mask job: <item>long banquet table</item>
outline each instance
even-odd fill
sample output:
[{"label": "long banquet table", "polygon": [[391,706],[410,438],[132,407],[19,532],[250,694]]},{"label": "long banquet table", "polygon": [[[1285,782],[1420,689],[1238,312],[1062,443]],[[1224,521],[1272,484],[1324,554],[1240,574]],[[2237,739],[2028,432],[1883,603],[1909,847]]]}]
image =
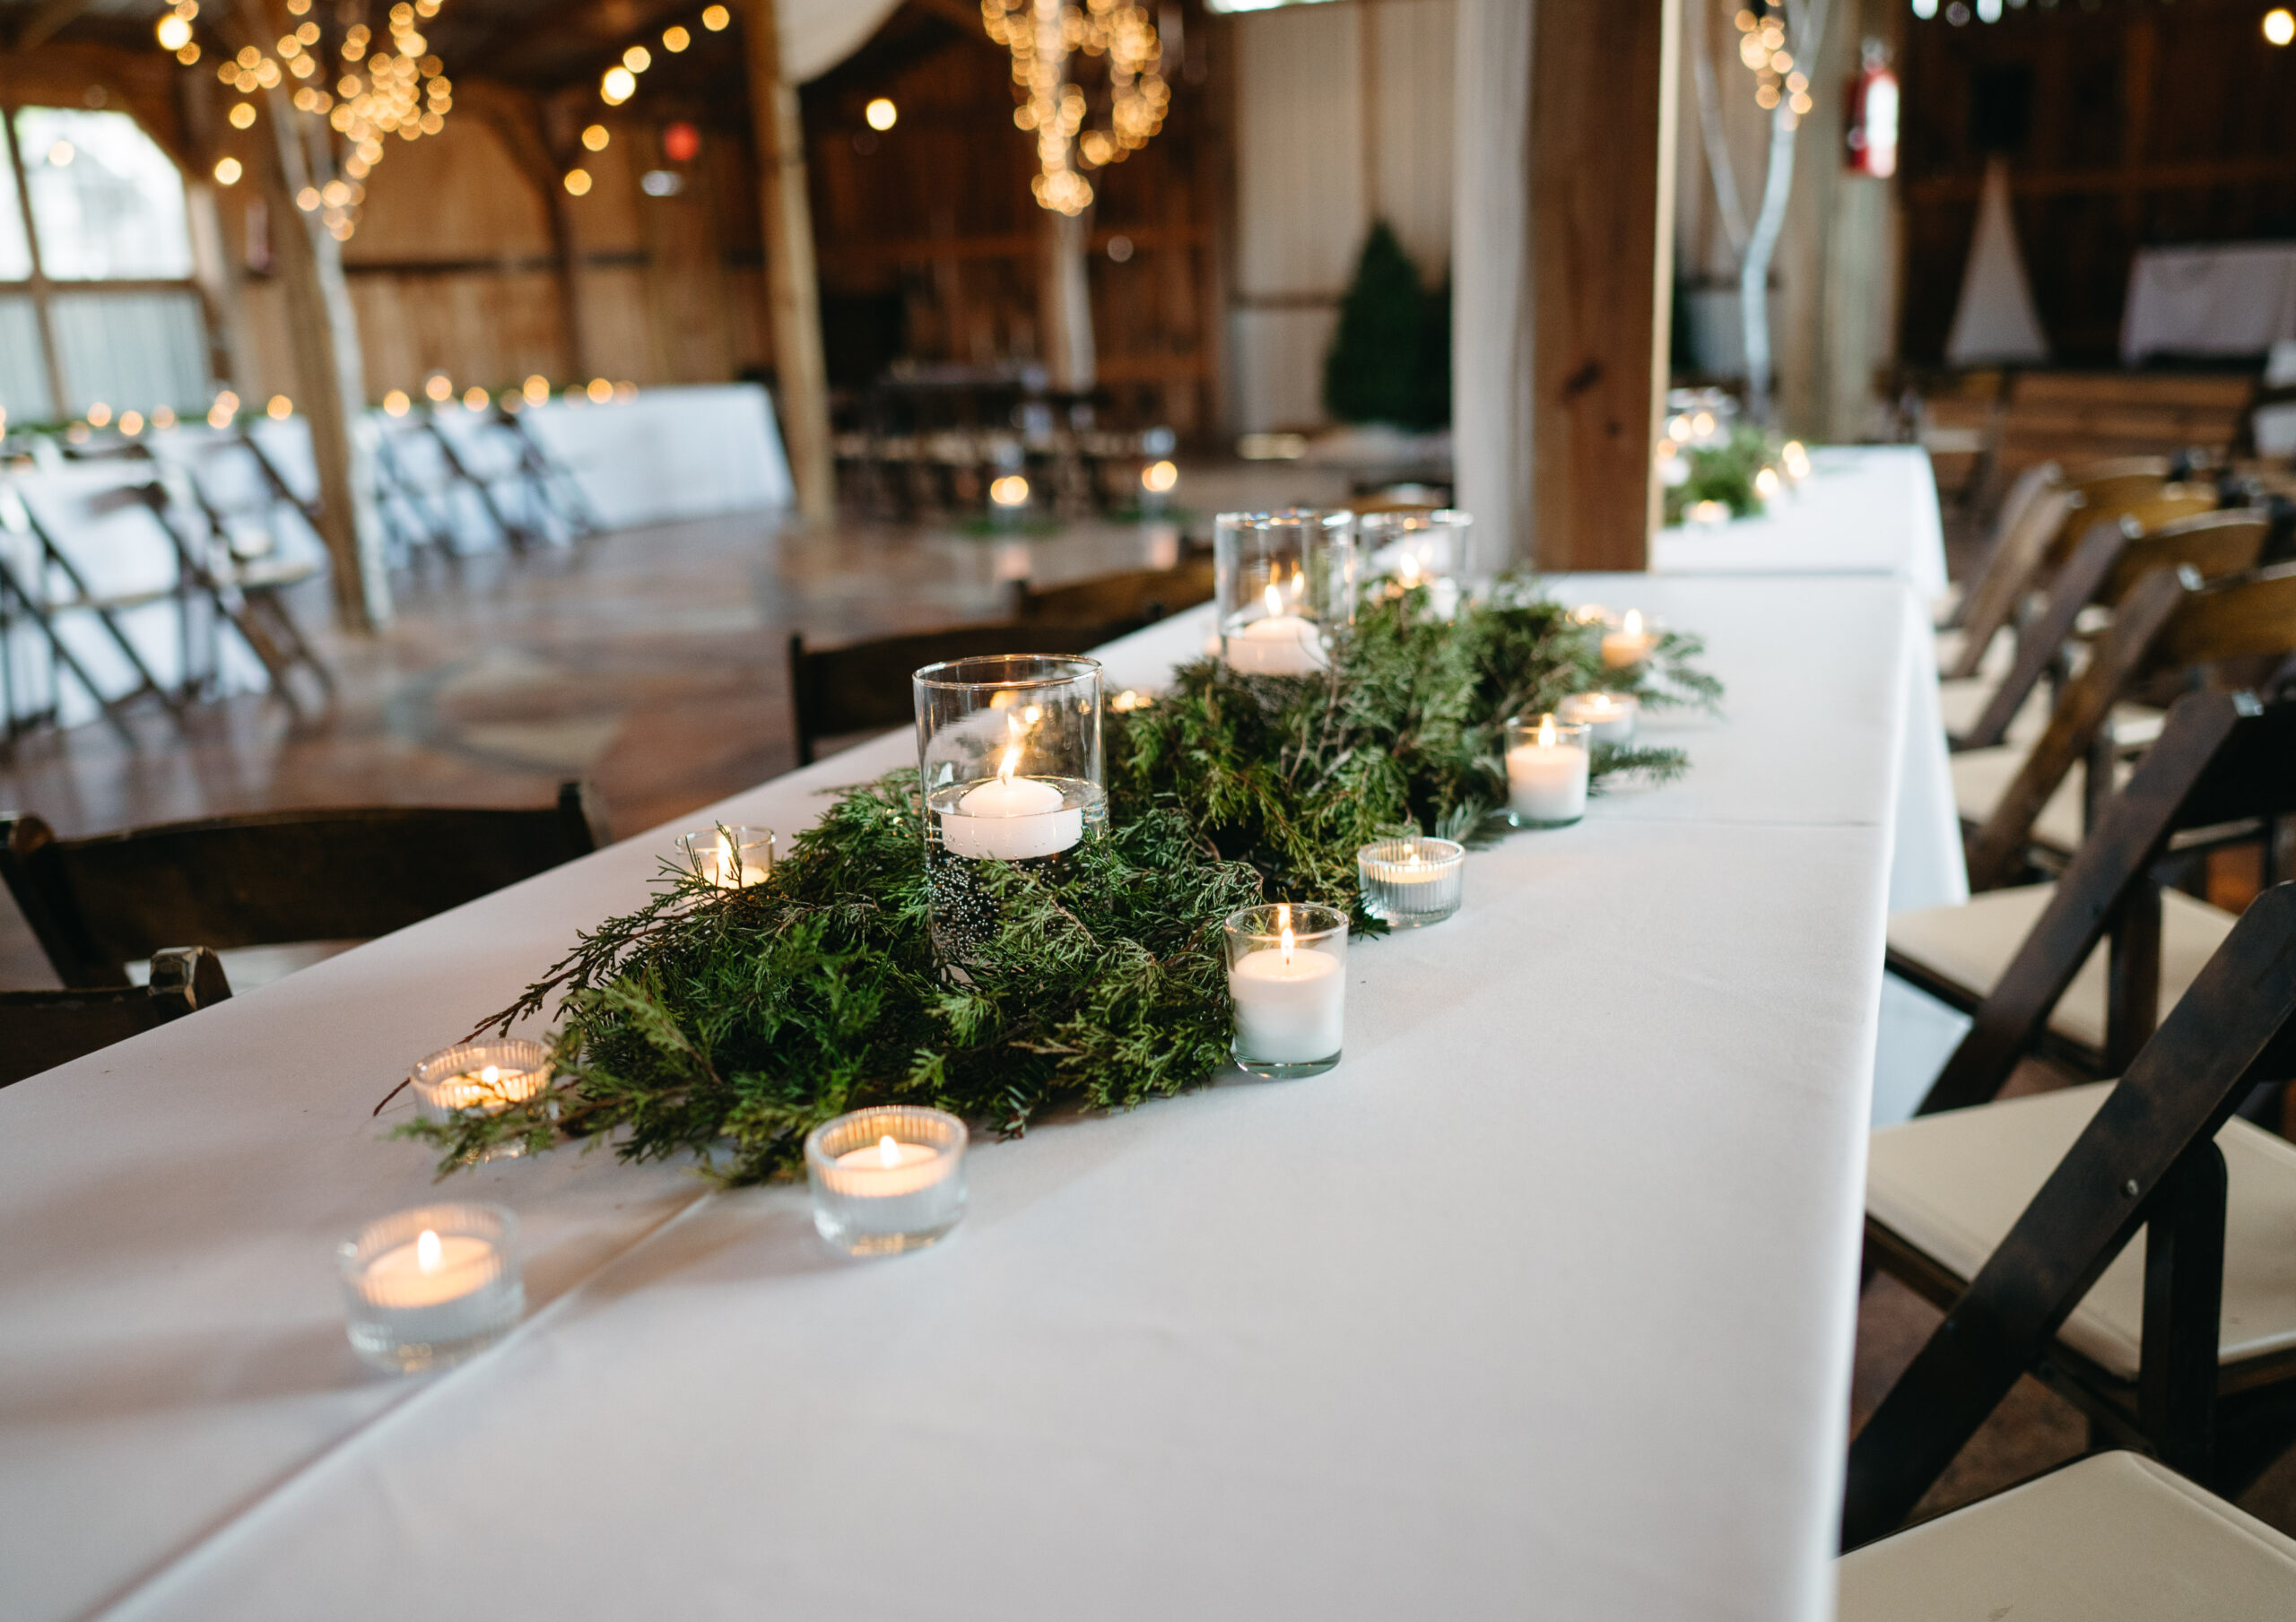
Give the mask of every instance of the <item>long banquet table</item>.
[{"label": "long banquet table", "polygon": [[[1823,1618],[1845,1436],[1869,1076],[1909,704],[1905,591],[1894,580],[1632,577],[1564,580],[1556,589],[1701,630],[1729,692],[1728,718],[1667,723],[1696,762],[1681,784],[1605,795],[1573,829],[1517,836],[1471,855],[1458,917],[1354,950],[1344,1064],[1310,1082],[1245,1082],[974,1148],[971,1214],[946,1244],[885,1263],[839,1263],[813,1239],[801,1186],[709,1193],[687,1171],[567,1151],[465,1173],[442,1192],[509,1203],[523,1222],[535,1309],[503,1346],[427,1383],[365,1376],[344,1343],[330,1251],[361,1219],[433,1196],[429,1158],[367,1116],[410,1061],[507,1001],[583,927],[639,898],[674,830],[648,833],[0,1094],[0,1615],[13,1618],[641,1617],[1355,1618],[1506,1616]],[[693,819],[802,827],[823,791],[914,758],[900,734],[754,789]],[[1151,686],[1205,634],[1193,614],[1106,649],[1112,683]]]}]

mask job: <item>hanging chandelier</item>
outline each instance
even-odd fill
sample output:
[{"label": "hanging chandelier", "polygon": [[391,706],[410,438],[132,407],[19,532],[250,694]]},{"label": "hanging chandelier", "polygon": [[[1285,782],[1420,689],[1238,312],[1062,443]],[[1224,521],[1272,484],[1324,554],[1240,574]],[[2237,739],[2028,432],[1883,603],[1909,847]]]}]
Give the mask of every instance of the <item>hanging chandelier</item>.
[{"label": "hanging chandelier", "polygon": [[[1095,192],[1087,173],[1121,161],[1159,132],[1168,108],[1170,92],[1160,72],[1163,47],[1146,8],[1120,0],[980,0],[988,39],[1004,46],[1012,56],[1012,76],[1019,103],[1013,115],[1016,126],[1036,135],[1039,172],[1031,183],[1039,206],[1074,217],[1092,203]],[[1075,56],[1106,57],[1109,98],[1107,125],[1087,129],[1088,95],[1069,72]]]}]

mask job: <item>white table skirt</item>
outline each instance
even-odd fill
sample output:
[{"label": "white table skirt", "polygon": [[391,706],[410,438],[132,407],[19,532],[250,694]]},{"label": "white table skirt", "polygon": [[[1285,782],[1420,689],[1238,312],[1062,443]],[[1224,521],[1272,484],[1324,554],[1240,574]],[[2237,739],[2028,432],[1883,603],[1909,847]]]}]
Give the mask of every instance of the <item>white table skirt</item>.
[{"label": "white table skirt", "polygon": [[[1471,854],[1460,916],[1353,952],[1345,1063],[1313,1082],[1231,1086],[978,1149],[966,1225],[935,1251],[875,1266],[834,1262],[812,1237],[800,1188],[708,1197],[680,1173],[568,1153],[483,1168],[442,1191],[511,1203],[527,1228],[539,1310],[503,1348],[426,1385],[363,1376],[344,1343],[329,1248],[360,1219],[435,1193],[420,1149],[380,1141],[364,1110],[419,1055],[507,998],[584,926],[635,901],[675,828],[658,829],[0,1094],[0,1613],[29,1622],[71,1617],[474,1618],[688,1616],[1316,1618],[1518,1614],[1788,1618],[1827,1616],[1852,1341],[1867,1091],[1905,720],[1905,596],[1894,582],[1612,578],[1574,579],[1564,592],[1648,609],[1709,635],[1731,717],[1666,727],[1696,752],[1684,783],[1598,798],[1585,823]],[[820,790],[908,760],[898,734],[695,814],[795,829],[818,813]],[[1195,614],[1109,650],[1112,681],[1153,681],[1203,636]]]},{"label": "white table skirt", "polygon": [[1811,478],[1773,500],[1761,516],[1718,524],[1665,528],[1655,537],[1650,553],[1651,571],[1662,574],[1866,574],[1904,578],[1926,602],[1943,596],[1949,586],[1935,479],[1926,452],[1919,446],[1816,447]]}]

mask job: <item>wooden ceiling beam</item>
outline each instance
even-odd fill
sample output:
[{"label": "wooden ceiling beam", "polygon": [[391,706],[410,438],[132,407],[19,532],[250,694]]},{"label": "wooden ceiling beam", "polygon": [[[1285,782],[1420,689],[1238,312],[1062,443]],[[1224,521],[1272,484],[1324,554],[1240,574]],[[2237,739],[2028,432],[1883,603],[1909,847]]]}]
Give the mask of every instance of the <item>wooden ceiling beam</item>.
[{"label": "wooden ceiling beam", "polygon": [[46,43],[91,9],[92,0],[44,0],[17,33],[13,48],[15,51],[28,51]]}]

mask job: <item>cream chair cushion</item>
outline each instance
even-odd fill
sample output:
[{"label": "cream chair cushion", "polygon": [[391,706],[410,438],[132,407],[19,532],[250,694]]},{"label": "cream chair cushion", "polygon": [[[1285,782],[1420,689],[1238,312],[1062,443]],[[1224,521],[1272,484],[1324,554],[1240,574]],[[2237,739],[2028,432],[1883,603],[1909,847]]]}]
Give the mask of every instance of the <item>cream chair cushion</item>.
[{"label": "cream chair cushion", "polygon": [[[2015,662],[2015,639],[2005,629],[1996,633],[1979,664],[1979,676],[1996,681],[2007,673]],[[1961,629],[1939,629],[1934,634],[1940,671],[1952,667],[1966,645],[1966,634]]]},{"label": "cream chair cushion", "polygon": [[[1893,914],[1888,922],[1887,939],[1891,951],[1965,991],[1972,1002],[1989,995],[2055,894],[2054,883],[1981,892],[1963,905]],[[2160,1006],[2164,1011],[2179,1000],[2233,927],[2234,915],[2179,890],[2163,890]],[[2084,962],[2050,1016],[2050,1030],[2070,1041],[2101,1049],[2105,1036],[2109,944],[2101,941]]]},{"label": "cream chair cushion", "polygon": [[[1930,1115],[1877,1132],[1871,1138],[1866,1201],[1867,1214],[1964,1279],[1974,1277],[2109,1095],[2114,1083],[2101,1082]],[[2228,1172],[2226,1253],[2220,1356],[2227,1364],[2296,1346],[2296,1146],[2235,1117],[2218,1136]],[[2065,1343],[2120,1379],[2136,1379],[2141,1343],[2144,1242],[2141,1233],[2103,1274],[2058,1333]]]},{"label": "cream chair cushion", "polygon": [[[1964,736],[1975,728],[1993,697],[1997,682],[1983,678],[1942,680],[1939,684],[1940,710],[1946,733],[1952,737]],[[2047,685],[2039,683],[2012,720],[2004,736],[2010,744],[2029,748],[2046,729],[2051,708]]]},{"label": "cream chair cushion", "polygon": [[2296,1614],[2296,1541],[2143,1455],[2112,1451],[2085,1458],[2062,1470],[1856,1550],[1837,1561],[1839,1622],[2281,1622]]},{"label": "cream chair cushion", "polygon": [[[1966,822],[1981,826],[2002,801],[2023,764],[2030,745],[2008,744],[1957,752],[1949,759],[1958,811]],[[2077,851],[2084,836],[2085,764],[2076,760],[2032,823],[2031,841],[2064,852]],[[2117,765],[2118,785],[2125,784],[2135,768],[2125,761]]]}]

